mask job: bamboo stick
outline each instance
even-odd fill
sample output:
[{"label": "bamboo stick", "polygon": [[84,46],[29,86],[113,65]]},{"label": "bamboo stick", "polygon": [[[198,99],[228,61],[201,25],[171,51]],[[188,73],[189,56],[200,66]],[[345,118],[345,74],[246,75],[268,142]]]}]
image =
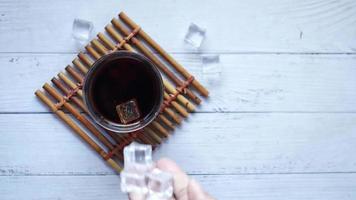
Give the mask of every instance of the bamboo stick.
[{"label": "bamboo stick", "polygon": [[[139,133],[136,138],[132,138],[136,141],[140,143],[148,144],[154,147],[161,143],[161,139],[159,137],[155,138],[152,137],[156,137],[156,133],[149,134],[143,130],[141,131],[144,131],[143,134]],[[109,131],[110,135],[112,135],[114,138],[115,136],[118,143],[127,142],[127,135],[120,135],[116,133]],[[131,142],[134,140],[130,141]]]},{"label": "bamboo stick", "polygon": [[[182,95],[178,95],[183,97],[177,98],[177,99],[189,112],[193,112],[195,111],[195,107],[193,103],[192,103]],[[171,83],[170,84],[167,80],[163,79],[163,82],[166,89],[169,88],[174,88],[172,89],[176,92],[178,92]],[[179,109],[177,108],[176,108],[177,110]]]},{"label": "bamboo stick", "polygon": [[108,135],[114,139],[117,143],[120,143],[123,138],[123,135],[120,135],[113,132],[109,130],[107,130]]},{"label": "bamboo stick", "polygon": [[[119,35],[112,25],[107,25],[105,28],[106,30],[113,39],[119,42],[122,42],[124,39],[120,36],[122,35]],[[129,44],[125,43],[124,42],[123,48],[129,51],[134,52],[134,50]]]},{"label": "bamboo stick", "polygon": [[[144,129],[144,131],[151,135],[156,135],[154,131],[152,130],[153,129],[148,126],[147,125]],[[157,140],[159,138],[158,136]],[[162,138],[161,141],[162,143]]]},{"label": "bamboo stick", "polygon": [[[136,141],[140,143],[149,144],[153,146],[157,143],[155,141],[148,137],[144,134],[139,134],[137,138],[135,138]],[[124,141],[125,140],[125,136],[123,135],[118,134],[111,131],[107,130],[107,133],[118,143],[120,143]]]},{"label": "bamboo stick", "polygon": [[[143,141],[147,144],[149,144],[153,146],[157,145],[155,144],[160,144],[162,140],[161,139],[157,134],[158,133],[150,134],[146,134],[144,131],[144,134],[138,134],[139,136],[137,137],[142,139],[142,141]],[[157,139],[158,138],[160,139]]]},{"label": "bamboo stick", "polygon": [[43,93],[41,91],[37,90],[35,93],[37,97],[39,97],[52,111],[70,127],[85,141],[109,164],[112,168],[118,172],[121,172],[122,169],[112,158],[106,159],[107,153],[89,137],[79,126],[74,123],[72,119],[71,119],[62,111],[57,109],[53,102]]},{"label": "bamboo stick", "polygon": [[[136,138],[138,137],[133,137],[129,135],[128,136],[127,134],[122,137],[123,142],[128,145],[129,144],[134,140],[138,139]],[[154,143],[155,144],[149,143],[154,149],[158,144],[160,144],[162,140],[160,140],[162,139],[158,137],[154,139],[158,142]],[[144,134],[140,134],[139,132],[139,135],[144,136],[150,136],[152,133],[152,136],[157,134],[153,133],[155,132],[149,133],[143,129],[140,131],[143,131]]]},{"label": "bamboo stick", "polygon": [[[113,144],[104,136],[102,134],[86,117],[86,116],[82,114],[78,111],[69,103],[65,101],[63,104],[64,107],[77,119],[87,128],[92,132],[94,136],[100,140],[109,150],[113,150],[114,148],[114,144]],[[49,94],[59,101],[61,101],[63,97],[52,87],[47,83],[45,83],[43,87]],[[116,155],[120,156],[122,155],[118,155],[116,152]]]},{"label": "bamboo stick", "polygon": [[[191,76],[191,74],[181,65],[171,56],[157,43],[141,28],[138,34],[140,36],[151,46],[166,60],[180,73],[186,78],[192,77]],[[127,25],[133,29],[140,27],[123,12],[119,13],[119,18],[124,21]],[[197,90],[201,94],[206,97],[209,95],[209,91],[196,80],[192,80],[192,84]]]},{"label": "bamboo stick", "polygon": [[[107,28],[106,29],[110,35],[111,36],[118,42],[122,42],[124,39],[116,32],[112,26],[113,25],[109,25],[105,27]],[[188,100],[185,98],[181,98],[181,96],[178,100],[185,106],[189,106],[186,108],[190,111],[188,112],[192,112],[195,110],[195,106]],[[126,43],[123,45],[125,49],[129,51],[134,52],[134,49],[128,44]],[[167,87],[174,88],[173,84],[172,86],[168,81],[163,81],[165,87]],[[183,114],[181,115],[185,116],[185,113],[176,105],[180,105],[178,104],[172,104],[178,111],[182,111]],[[180,120],[176,117],[173,115],[170,117],[174,118],[177,123],[182,120]],[[176,91],[175,88],[174,90]]]},{"label": "bamboo stick", "polygon": [[107,46],[105,47],[109,47],[107,48],[111,50],[115,49],[115,45],[102,33],[98,33],[97,35],[100,40]]},{"label": "bamboo stick", "polygon": [[95,60],[99,59],[101,57],[100,54],[97,53],[91,45],[88,45],[85,47],[88,52],[93,56]]},{"label": "bamboo stick", "polygon": [[84,76],[78,73],[74,68],[69,65],[64,69],[75,79],[80,83],[82,83],[82,82],[84,78]]},{"label": "bamboo stick", "polygon": [[[111,131],[107,131],[107,132],[111,138],[112,137],[118,144],[123,144],[121,143],[126,142],[128,141],[124,141],[128,139],[124,136],[126,135],[120,135]],[[152,143],[148,142],[145,141],[140,138],[135,138],[135,141],[141,143],[148,144],[152,145]],[[123,154],[123,152],[119,152],[122,154]]]},{"label": "bamboo stick", "polygon": [[148,144],[149,144],[153,146],[157,145],[155,144],[160,144],[160,140],[154,139],[157,134],[155,133],[152,135],[148,135],[144,133],[145,134],[139,134],[139,137],[137,139],[141,140],[141,144],[142,142]]},{"label": "bamboo stick", "polygon": [[158,118],[168,127],[173,130],[175,129],[175,128],[174,124],[163,115],[161,114],[162,115],[158,115]]},{"label": "bamboo stick", "polygon": [[[134,37],[131,38],[132,43],[138,47],[144,54],[154,62],[159,69],[163,72],[175,83],[180,86],[184,83],[173,73],[152,53],[151,53],[149,49],[144,46],[139,40]],[[130,34],[130,33],[127,29],[122,26],[118,20],[114,18],[111,22],[114,26],[126,36]],[[186,93],[195,103],[199,104],[201,103],[201,99],[197,96],[188,88],[185,89]]]},{"label": "bamboo stick", "polygon": [[[51,80],[53,84],[57,87],[66,95],[68,95],[70,92],[69,88],[66,87],[60,80],[56,78],[52,78],[52,80]],[[80,108],[85,112],[88,113],[87,107],[84,105],[83,101],[76,96],[72,96],[70,99]]]},{"label": "bamboo stick", "polygon": [[177,90],[165,80],[162,81],[164,82],[166,87],[165,88],[167,91],[173,95],[177,95],[177,100],[181,102],[188,110],[190,112],[194,112],[195,110],[195,106],[189,102],[190,101],[186,99],[183,95],[179,94]]},{"label": "bamboo stick", "polygon": [[163,109],[164,113],[165,113],[169,116],[178,124],[180,124],[182,121],[181,117],[175,112],[170,108],[168,107],[166,107]]},{"label": "bamboo stick", "polygon": [[80,59],[81,60],[88,66],[89,69],[92,65],[93,63],[94,62],[90,60],[84,53],[80,52],[78,55],[78,56]]},{"label": "bamboo stick", "polygon": [[98,50],[101,55],[103,55],[107,54],[108,50],[104,45],[100,43],[97,39],[93,39],[91,42],[92,46],[93,45],[96,50]]},{"label": "bamboo stick", "polygon": [[[61,79],[68,85],[73,89],[77,88],[78,86],[63,73],[61,71],[58,75],[59,78]],[[77,92],[77,94],[81,97],[83,97],[83,93],[81,89],[80,88]]]},{"label": "bamboo stick", "polygon": [[75,58],[72,62],[77,68],[85,74],[88,72],[88,68],[84,66],[84,64],[77,58]]},{"label": "bamboo stick", "polygon": [[[171,101],[172,106],[184,117],[188,117],[189,113],[186,111],[184,107],[179,104],[175,101]],[[165,90],[164,92],[164,98],[165,100],[169,100],[171,98]]]},{"label": "bamboo stick", "polygon": [[156,129],[166,137],[170,136],[169,135],[169,132],[160,124],[156,121],[152,121],[154,122],[151,122],[152,126],[156,128],[154,129]]},{"label": "bamboo stick", "polygon": [[149,126],[145,126],[147,127],[143,128],[144,132],[151,136],[156,142],[158,144],[162,143],[162,138],[158,136],[155,132],[149,132],[145,129],[151,127]]}]

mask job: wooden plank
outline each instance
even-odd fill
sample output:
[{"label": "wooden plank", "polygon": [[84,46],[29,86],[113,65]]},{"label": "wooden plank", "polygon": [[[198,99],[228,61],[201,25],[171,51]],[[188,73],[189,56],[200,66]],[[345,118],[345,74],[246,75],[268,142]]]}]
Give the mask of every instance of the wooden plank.
[{"label": "wooden plank", "polygon": [[[355,124],[356,114],[305,114],[275,113],[271,114],[227,113],[194,113],[183,126],[177,129],[175,133],[156,151],[154,158],[169,157],[177,161],[187,172],[196,174],[271,173],[303,173],[326,172],[356,172],[356,155],[348,152],[356,152]],[[52,114],[1,114],[0,119],[1,134],[0,147],[0,175],[45,175],[49,174],[64,175],[83,175],[114,174],[98,155]]]},{"label": "wooden plank", "polygon": [[355,34],[356,28],[354,19],[356,8],[353,0],[331,1],[303,1],[290,0],[284,1],[274,0],[262,2],[258,0],[246,1],[227,1],[221,2],[210,0],[189,1],[159,0],[154,2],[144,1],[133,3],[129,0],[115,1],[117,0],[104,1],[94,0],[89,2],[82,0],[73,2],[68,0],[60,1],[0,1],[0,29],[1,35],[0,44],[8,44],[11,40],[11,45],[0,45],[0,52],[72,52],[76,51],[75,45],[72,39],[71,32],[73,19],[78,17],[94,21],[96,31],[101,31],[108,22],[122,10],[124,11],[138,23],[167,50],[177,52],[187,51],[183,44],[183,38],[190,23],[194,22],[207,28],[207,37],[205,45],[207,51],[232,52],[355,52],[356,47]]},{"label": "wooden plank", "polygon": [[[192,177],[199,181],[207,191],[219,200],[233,200],[237,199],[256,200],[282,200],[286,199],[293,200],[307,199],[312,200],[320,199],[327,200],[350,200],[356,198],[356,174],[292,174],[288,175],[274,174],[270,175],[201,175]],[[109,175],[107,176],[5,176],[0,178],[0,184],[2,187],[0,191],[0,197],[4,200],[43,199],[90,200],[99,200],[126,199],[126,195],[120,192],[119,187],[119,176]]]},{"label": "wooden plank", "polygon": [[[354,112],[356,107],[356,79],[354,79],[356,55],[241,55],[229,54],[221,55],[221,65],[223,69],[221,81],[211,83],[204,80],[199,56],[192,54],[175,54],[174,56],[206,85],[211,92],[210,98],[202,104],[198,111],[203,112],[318,112]],[[0,76],[0,89],[2,93],[0,97],[0,112],[45,112],[49,111],[34,96],[34,91],[48,81],[66,66],[73,59],[74,55],[48,54],[31,54],[27,55],[3,54],[0,57],[0,64],[3,70]]]},{"label": "wooden plank", "polygon": [[[204,53],[222,53],[221,59],[223,70],[222,81],[208,84],[212,97],[200,107],[198,114],[193,114],[155,154],[155,159],[166,156],[174,159],[195,178],[199,180],[207,190],[219,199],[356,199],[355,154],[356,146],[355,105],[356,99],[355,58],[356,45],[355,36],[355,4],[354,0],[327,1],[287,0],[282,2],[277,0],[262,2],[257,0],[216,2],[211,0],[182,1],[166,0],[134,2],[128,0],[88,1],[44,1],[0,1],[0,65],[2,69],[0,76],[0,179],[0,199],[124,199],[125,195],[119,192],[119,178],[98,156],[53,115],[34,97],[33,92],[69,64],[78,50],[71,36],[72,21],[77,17],[92,20],[95,25],[95,32],[99,31],[123,9],[169,52],[177,52],[174,56],[200,79],[202,79],[199,55],[183,45],[183,38],[190,21],[208,28]],[[323,55],[308,55],[313,52],[337,54]],[[225,113],[208,113],[204,112],[229,112]]]}]

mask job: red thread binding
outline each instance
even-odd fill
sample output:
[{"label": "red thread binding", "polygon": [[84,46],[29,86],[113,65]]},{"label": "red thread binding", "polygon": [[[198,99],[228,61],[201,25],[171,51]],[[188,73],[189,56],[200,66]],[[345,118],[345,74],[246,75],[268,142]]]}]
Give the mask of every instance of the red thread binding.
[{"label": "red thread binding", "polygon": [[114,154],[118,151],[122,151],[124,147],[128,145],[134,140],[138,137],[139,137],[139,134],[143,134],[143,131],[141,130],[136,131],[131,133],[129,133],[123,138],[121,143],[115,146],[115,148],[108,152],[104,159],[107,160],[113,157]]},{"label": "red thread binding", "polygon": [[182,85],[176,88],[176,89],[179,93],[183,93],[186,94],[186,90],[187,88],[194,80],[195,79],[194,76],[190,76]]},{"label": "red thread binding", "polygon": [[129,35],[124,38],[121,42],[116,45],[114,50],[121,49],[122,49],[123,45],[124,45],[130,41],[141,29],[141,27],[136,27]]},{"label": "red thread binding", "polygon": [[133,38],[141,29],[141,27],[137,26],[139,27],[136,27],[127,37],[126,36],[124,40],[128,42],[132,39],[130,38]]},{"label": "red thread binding", "polygon": [[160,112],[162,113],[164,109],[168,107],[169,105],[170,107],[171,102],[175,100],[179,96],[177,95],[184,93],[185,95],[187,87],[193,82],[195,78],[193,77],[195,76],[190,76],[182,85],[176,88],[176,89],[178,92],[173,93],[175,94],[169,94],[170,98],[169,98],[163,102],[163,106],[162,104]]},{"label": "red thread binding", "polygon": [[82,83],[78,83],[75,85],[77,85],[76,87],[70,90],[69,91],[68,95],[62,97],[60,101],[59,102],[55,104],[56,110],[60,109],[64,104],[65,103],[71,99],[71,97],[73,97],[77,92],[78,91],[81,89],[82,89]]}]

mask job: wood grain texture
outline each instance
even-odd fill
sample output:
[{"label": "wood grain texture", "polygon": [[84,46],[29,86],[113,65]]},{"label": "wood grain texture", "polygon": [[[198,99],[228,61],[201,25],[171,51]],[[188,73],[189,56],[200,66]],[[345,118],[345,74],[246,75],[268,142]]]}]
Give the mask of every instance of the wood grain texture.
[{"label": "wood grain texture", "polygon": [[[155,159],[169,157],[175,160],[194,178],[198,179],[209,192],[219,199],[279,200],[286,199],[337,200],[356,199],[356,154],[356,109],[356,25],[356,2],[352,0],[273,0],[267,1],[251,0],[225,1],[201,0],[159,0],[153,1],[135,0],[79,1],[31,0],[0,0],[0,137],[0,200],[45,199],[93,200],[102,199],[125,199],[125,195],[119,192],[119,177],[78,137],[62,123],[34,96],[34,92],[71,62],[79,50],[72,38],[72,23],[75,17],[94,21],[95,33],[103,30],[105,25],[121,11],[125,12],[193,74],[206,85],[211,92],[210,98],[198,108],[198,113],[192,114],[154,154]],[[216,82],[207,82],[202,73],[200,53],[219,53],[223,70],[221,80]],[[183,38],[191,21],[208,29],[202,52],[195,52],[184,45]]]},{"label": "wood grain texture", "polygon": [[[356,174],[291,174],[287,175],[271,174],[269,175],[200,175],[192,177],[198,180],[209,193],[221,200],[232,199],[236,199],[249,200],[253,199],[260,200],[298,200],[302,199],[315,200],[323,199],[324,200],[352,200],[356,193]],[[80,199],[87,200],[107,200],[126,199],[126,195],[122,194],[119,190],[119,176],[110,175],[106,176],[8,176],[0,178],[0,185],[3,186],[0,191],[1,200],[43,199],[57,199],[76,200]]]},{"label": "wood grain texture", "polygon": [[0,1],[0,29],[1,33],[0,44],[10,44],[0,46],[0,52],[77,52],[71,37],[72,22],[75,17],[83,18],[93,21],[97,31],[101,31],[111,18],[123,10],[139,24],[168,51],[181,52],[187,52],[182,41],[190,22],[194,22],[208,29],[205,46],[208,51],[230,52],[355,52],[356,48],[355,32],[356,28],[355,24],[356,6],[354,0],[344,0],[338,1],[328,0],[324,1],[294,0],[281,1],[277,0],[265,1],[254,0],[226,1],[221,2],[210,0],[189,1],[161,0],[153,2],[142,0],[133,2],[129,0],[110,0],[105,2],[98,0],[87,1],[83,0],[73,2],[68,0],[60,1],[24,0],[26,1]]},{"label": "wood grain texture", "polygon": [[[221,65],[223,69],[220,81],[211,83],[204,80],[199,56],[190,54],[173,55],[200,80],[206,84],[211,92],[210,98],[199,107],[199,112],[302,112],[356,112],[356,80],[354,76],[356,72],[356,56],[352,55],[239,55],[233,54],[221,55]],[[0,89],[3,95],[0,96],[0,112],[48,112],[47,108],[40,104],[33,94],[34,90],[41,87],[66,66],[73,59],[74,55],[50,54],[32,54],[28,55],[2,54],[0,58],[0,66],[4,67],[0,77]]]},{"label": "wood grain texture", "polygon": [[[177,130],[155,153],[155,158],[166,157],[174,158],[189,174],[228,174],[275,173],[356,172],[356,155],[348,152],[356,152],[356,145],[355,126],[356,114],[292,114],[288,113],[256,114],[222,113],[218,114],[203,113],[192,115],[186,124]],[[0,152],[0,175],[45,175],[49,174],[66,175],[86,175],[115,174],[112,170],[106,165],[97,154],[52,114],[2,114],[0,118],[1,135]],[[12,159],[15,154],[17,159]]]}]

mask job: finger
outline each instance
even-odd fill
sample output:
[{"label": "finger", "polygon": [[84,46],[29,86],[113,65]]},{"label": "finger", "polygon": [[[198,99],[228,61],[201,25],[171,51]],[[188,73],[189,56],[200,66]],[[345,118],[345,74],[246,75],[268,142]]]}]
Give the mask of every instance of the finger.
[{"label": "finger", "polygon": [[191,178],[188,188],[188,196],[190,200],[213,200],[213,198],[206,193],[201,186],[196,180],[192,179]]},{"label": "finger", "polygon": [[164,158],[159,160],[156,164],[157,168],[170,173],[173,175],[174,195],[177,200],[188,200],[188,190],[189,178],[183,170],[179,168],[179,167],[174,161]]},{"label": "finger", "polygon": [[189,199],[194,200],[203,200],[203,199],[205,200],[205,195],[206,197],[205,193],[198,182],[193,179],[191,179],[189,183],[188,189],[188,193]]}]

